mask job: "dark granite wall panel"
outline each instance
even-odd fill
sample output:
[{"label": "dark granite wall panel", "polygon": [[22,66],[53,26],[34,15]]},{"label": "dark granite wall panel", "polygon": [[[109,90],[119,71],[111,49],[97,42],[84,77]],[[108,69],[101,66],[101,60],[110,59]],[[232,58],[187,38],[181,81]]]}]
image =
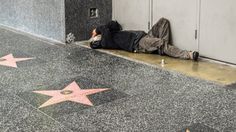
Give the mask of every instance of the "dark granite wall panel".
[{"label": "dark granite wall panel", "polygon": [[65,0],[65,10],[66,34],[73,33],[78,40],[84,39],[86,38],[86,34],[85,34],[87,29],[85,25],[86,25],[86,21],[87,11],[82,9],[86,8],[86,6],[87,0]]},{"label": "dark granite wall panel", "polygon": [[65,38],[65,15],[64,0],[0,0],[0,24],[21,30],[27,32],[43,36],[64,42]]},{"label": "dark granite wall panel", "polygon": [[99,11],[99,17],[97,18],[90,18],[88,15],[87,20],[87,34],[86,32],[87,36],[86,36],[88,40],[89,36],[90,38],[91,32],[97,25],[101,25],[106,23],[112,19],[112,0],[87,0],[89,1],[87,5],[88,10],[90,8],[97,8]]},{"label": "dark granite wall panel", "polygon": [[[99,25],[104,24],[111,20],[112,18],[112,0],[65,0],[65,4],[66,24],[66,34],[73,33],[75,36],[77,41],[80,40],[85,40],[90,38],[91,33],[92,29]],[[96,18],[90,18],[89,13],[89,9],[91,8],[97,8],[98,10],[98,17]]]}]

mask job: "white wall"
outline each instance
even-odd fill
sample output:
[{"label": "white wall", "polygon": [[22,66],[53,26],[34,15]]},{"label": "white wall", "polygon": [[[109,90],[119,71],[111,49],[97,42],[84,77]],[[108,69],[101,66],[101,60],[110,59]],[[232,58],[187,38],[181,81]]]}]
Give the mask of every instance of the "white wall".
[{"label": "white wall", "polygon": [[122,26],[125,30],[141,30],[148,31],[148,24],[150,21],[150,5],[149,0],[113,0],[113,20],[117,20]]},{"label": "white wall", "polygon": [[236,7],[235,9],[236,1],[234,0],[203,0],[201,1],[201,5],[200,34],[200,40],[199,49],[202,55],[208,57],[219,60],[234,63],[236,64]]}]

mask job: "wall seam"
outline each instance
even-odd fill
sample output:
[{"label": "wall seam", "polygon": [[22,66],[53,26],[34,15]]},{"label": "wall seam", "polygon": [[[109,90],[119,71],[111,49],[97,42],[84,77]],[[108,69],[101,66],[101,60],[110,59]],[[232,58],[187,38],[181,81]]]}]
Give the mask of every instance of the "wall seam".
[{"label": "wall seam", "polygon": [[[64,43],[66,43],[66,16],[65,13],[66,11],[65,11],[66,10],[66,7],[65,4],[66,4],[65,0],[62,0],[62,10],[63,10],[63,14],[61,15],[63,17],[61,19],[64,20],[63,23],[64,24],[63,27],[65,27],[62,30],[64,30],[63,37],[64,40],[63,41]],[[64,17],[64,18],[63,18]]]},{"label": "wall seam", "polygon": [[197,19],[198,17],[197,22],[197,26],[198,34],[197,32],[198,37],[197,40],[197,44],[198,48],[197,46],[198,49],[197,49],[200,53],[200,34],[201,28],[200,30],[201,24],[201,0],[196,1],[198,2],[197,5],[198,5],[197,10],[198,10],[197,13]]}]

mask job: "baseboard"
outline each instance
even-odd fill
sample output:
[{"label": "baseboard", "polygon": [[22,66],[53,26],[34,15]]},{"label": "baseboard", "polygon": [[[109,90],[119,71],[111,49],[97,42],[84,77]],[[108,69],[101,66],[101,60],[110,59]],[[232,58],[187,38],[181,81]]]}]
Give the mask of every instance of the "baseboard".
[{"label": "baseboard", "polygon": [[44,36],[32,33],[31,33],[18,29],[8,26],[1,24],[0,23],[0,28],[10,31],[15,33],[24,35],[33,39],[35,39],[41,41],[42,41],[51,45],[60,44],[66,45],[64,44],[66,43],[50,38],[48,38]]},{"label": "baseboard", "polygon": [[206,60],[212,62],[226,65],[231,66],[236,68],[236,64],[223,61],[215,59],[209,58],[210,57],[201,56],[202,61],[203,60]]}]

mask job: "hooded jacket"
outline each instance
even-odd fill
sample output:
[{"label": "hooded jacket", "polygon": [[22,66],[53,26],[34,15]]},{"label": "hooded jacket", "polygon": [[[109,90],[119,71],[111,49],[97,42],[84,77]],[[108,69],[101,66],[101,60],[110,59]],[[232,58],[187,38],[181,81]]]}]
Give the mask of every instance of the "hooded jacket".
[{"label": "hooded jacket", "polygon": [[147,34],[143,31],[120,31],[122,30],[121,26],[118,22],[114,21],[112,21],[107,24],[102,26],[97,27],[96,30],[97,34],[101,34],[102,37],[101,40],[90,44],[91,48],[95,49],[99,48],[110,49],[120,49],[125,50],[131,52],[135,52],[133,51],[137,50],[140,39],[146,35]]}]

